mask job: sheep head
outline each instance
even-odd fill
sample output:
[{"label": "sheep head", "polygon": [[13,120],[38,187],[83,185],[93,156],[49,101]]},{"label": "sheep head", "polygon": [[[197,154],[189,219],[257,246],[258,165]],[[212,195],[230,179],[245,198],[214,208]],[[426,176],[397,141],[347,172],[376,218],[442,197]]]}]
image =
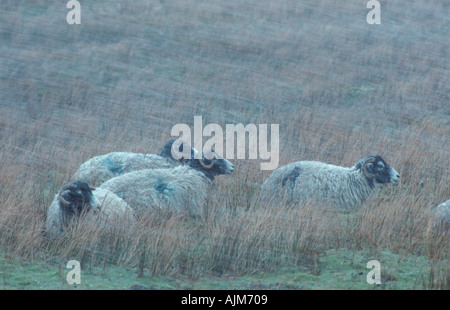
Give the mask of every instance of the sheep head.
[{"label": "sheep head", "polygon": [[63,219],[64,224],[67,224],[70,219],[75,216],[80,216],[84,211],[89,212],[90,209],[98,207],[100,204],[93,194],[92,189],[86,182],[77,181],[64,186],[59,192],[58,197],[60,204],[60,208]]},{"label": "sheep head", "polygon": [[374,181],[381,184],[385,183],[389,183],[398,184],[400,176],[396,170],[394,169],[381,158],[381,156],[369,156],[358,162],[355,166],[361,169],[362,174],[369,180],[372,182]]},{"label": "sheep head", "polygon": [[194,158],[188,161],[188,165],[195,169],[196,169],[204,173],[208,178],[213,179],[215,175],[229,174],[233,173],[234,169],[234,165],[226,159],[222,158],[212,150],[208,150],[210,151],[203,152],[200,159]]}]

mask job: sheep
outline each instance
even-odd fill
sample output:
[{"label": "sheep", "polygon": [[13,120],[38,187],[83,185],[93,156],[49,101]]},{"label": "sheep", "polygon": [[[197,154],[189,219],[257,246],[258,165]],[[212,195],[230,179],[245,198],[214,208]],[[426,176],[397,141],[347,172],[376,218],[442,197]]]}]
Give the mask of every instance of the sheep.
[{"label": "sheep", "polygon": [[433,226],[436,230],[440,231],[441,230],[444,232],[448,232],[450,229],[450,199],[446,201],[437,206],[435,210],[434,211],[434,219]]},{"label": "sheep", "polygon": [[[184,155],[183,150],[183,145],[189,146],[186,142],[178,141],[174,146],[175,138],[165,144],[159,155],[153,154],[146,154],[127,152],[114,152],[94,157],[82,164],[72,177],[71,180],[77,180],[86,182],[94,186],[97,186],[114,177],[126,173],[138,170],[145,169],[172,168],[188,160],[183,157],[177,161],[172,155],[172,147],[179,147],[179,152]],[[191,147],[191,158],[194,157],[197,151]]]},{"label": "sheep", "polygon": [[132,172],[113,178],[102,184],[99,188],[110,190],[127,202],[134,210],[136,215],[141,215],[147,212],[148,209],[153,210],[167,210],[180,214],[190,216],[195,218],[202,217],[201,208],[207,196],[209,187],[215,176],[225,174],[231,174],[234,169],[232,163],[225,159],[220,157],[212,150],[199,155],[200,159],[193,158],[187,161],[185,165],[167,169],[146,169]]},{"label": "sheep", "polygon": [[292,163],[274,170],[261,187],[261,197],[272,200],[277,201],[284,198],[286,203],[295,203],[304,202],[308,200],[340,207],[342,208],[359,206],[381,185],[387,183],[398,184],[400,175],[379,156],[368,156],[358,161],[353,167],[343,167],[315,161],[301,161]]},{"label": "sheep", "polygon": [[63,186],[59,193],[55,195],[54,199],[48,210],[45,229],[48,236],[53,237],[60,235],[73,219],[83,217],[83,222],[93,220],[97,224],[105,223],[106,227],[111,227],[115,224],[124,222],[129,225],[134,222],[133,210],[121,199],[116,195],[108,190],[99,188],[93,189],[85,182],[77,181]]}]

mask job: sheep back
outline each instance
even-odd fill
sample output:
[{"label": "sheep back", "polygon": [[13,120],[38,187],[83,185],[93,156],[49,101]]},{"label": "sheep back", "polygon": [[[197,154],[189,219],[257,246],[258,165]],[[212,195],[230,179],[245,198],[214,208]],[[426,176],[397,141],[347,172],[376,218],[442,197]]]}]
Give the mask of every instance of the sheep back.
[{"label": "sheep back", "polygon": [[163,209],[168,209],[177,212],[186,212],[192,216],[199,216],[201,212],[201,208],[208,192],[210,181],[200,172],[187,166],[179,166],[172,169],[147,169],[128,173],[111,179],[101,185],[100,188],[106,189],[112,191],[129,204],[138,215],[148,210]]},{"label": "sheep back", "polygon": [[72,180],[80,180],[96,186],[103,183],[112,178],[126,173],[138,170],[147,169],[169,168],[177,166],[177,162],[161,156],[153,154],[146,154],[126,152],[114,152],[107,154],[94,157],[82,164],[72,177]]},{"label": "sheep back", "polygon": [[288,203],[312,201],[319,203],[337,205],[341,207],[357,206],[370,195],[371,189],[367,182],[358,169],[351,167],[342,167],[315,161],[299,161],[287,165],[274,170],[273,172],[262,185],[261,192],[264,198],[273,202],[282,200]]}]

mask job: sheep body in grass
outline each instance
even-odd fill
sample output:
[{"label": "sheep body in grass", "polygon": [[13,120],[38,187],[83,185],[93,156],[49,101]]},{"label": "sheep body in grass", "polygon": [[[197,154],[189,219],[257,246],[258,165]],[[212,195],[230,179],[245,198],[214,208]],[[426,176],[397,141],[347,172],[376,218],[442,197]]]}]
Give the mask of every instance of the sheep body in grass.
[{"label": "sheep body in grass", "polygon": [[317,203],[328,204],[344,208],[359,206],[380,186],[387,183],[398,184],[399,176],[398,172],[389,165],[379,156],[369,156],[361,160],[351,167],[343,167],[316,161],[301,161],[292,163],[274,170],[261,187],[261,194],[263,198],[275,201],[283,200],[288,203],[299,203],[309,201],[313,201]]},{"label": "sheep body in grass", "polygon": [[450,199],[438,205],[434,211],[434,221],[433,225],[435,229],[445,231],[443,232],[448,232],[450,229]]},{"label": "sheep body in grass", "polygon": [[113,192],[127,202],[135,211],[139,215],[151,210],[163,209],[194,217],[198,217],[202,215],[202,207],[207,196],[209,188],[215,176],[225,174],[231,174],[235,167],[227,160],[220,157],[211,151],[207,155],[203,154],[201,159],[191,159],[187,161],[185,165],[169,169],[146,169],[132,172],[110,179],[99,187]]},{"label": "sheep body in grass", "polygon": [[190,147],[191,155],[192,159],[197,151],[187,144],[178,144],[179,140],[176,144],[173,143],[177,140],[172,139],[166,143],[159,154],[147,154],[127,152],[114,152],[94,157],[82,164],[72,177],[72,180],[79,180],[95,186],[99,185],[114,177],[137,170],[148,169],[171,168],[178,166],[181,163],[183,163],[188,159],[182,158],[178,160],[172,156],[172,147],[179,147],[178,151],[183,154],[183,146]]},{"label": "sheep body in grass", "polygon": [[130,224],[134,223],[134,218],[133,211],[126,202],[110,191],[103,189],[97,188],[93,190],[86,182],[77,181],[68,184],[62,188],[58,194],[56,194],[48,210],[45,229],[48,237],[55,237],[61,234],[64,230],[73,220],[82,219],[83,223],[88,223],[91,225],[103,225],[108,228],[115,225]]}]

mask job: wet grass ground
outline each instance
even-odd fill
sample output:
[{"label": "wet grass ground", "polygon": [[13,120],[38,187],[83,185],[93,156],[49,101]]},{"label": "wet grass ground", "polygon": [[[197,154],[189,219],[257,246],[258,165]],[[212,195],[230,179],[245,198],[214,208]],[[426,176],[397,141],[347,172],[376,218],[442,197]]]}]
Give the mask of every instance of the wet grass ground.
[{"label": "wet grass ground", "polygon": [[[427,276],[427,259],[423,257],[395,254],[385,251],[376,255],[371,255],[366,251],[354,252],[342,249],[328,251],[321,256],[317,265],[281,268],[275,272],[259,272],[249,275],[225,275],[220,277],[204,276],[195,279],[181,276],[152,276],[147,274],[140,278],[137,277],[137,269],[111,265],[103,266],[91,266],[87,263],[81,270],[81,284],[67,284],[67,274],[73,269],[68,268],[63,264],[50,264],[37,261],[32,262],[18,258],[6,259],[3,255],[0,260],[1,280],[0,289],[65,290],[79,289],[86,290],[113,290],[117,289],[124,290],[132,289],[163,290],[270,290],[346,289],[360,289],[364,290],[377,289],[422,289]],[[372,269],[366,268],[366,264],[375,257],[384,263],[381,266],[381,284],[367,284],[367,275]]]}]

